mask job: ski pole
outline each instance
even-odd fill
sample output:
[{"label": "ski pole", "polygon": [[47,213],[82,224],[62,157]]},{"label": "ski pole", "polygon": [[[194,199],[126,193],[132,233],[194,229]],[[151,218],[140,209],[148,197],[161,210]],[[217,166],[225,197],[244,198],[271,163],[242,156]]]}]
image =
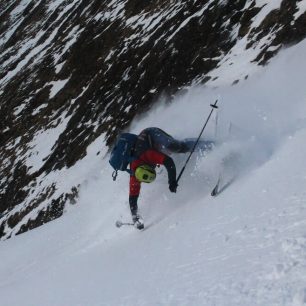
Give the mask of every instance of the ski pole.
[{"label": "ski pole", "polygon": [[214,104],[210,104],[210,105],[212,108],[210,113],[199,135],[188,157],[185,163],[185,164],[180,172],[178,177],[176,181],[177,185],[179,181],[191,157],[191,156],[195,150],[196,147],[208,122],[215,108],[216,110],[218,107],[217,105],[218,99],[217,99]]}]

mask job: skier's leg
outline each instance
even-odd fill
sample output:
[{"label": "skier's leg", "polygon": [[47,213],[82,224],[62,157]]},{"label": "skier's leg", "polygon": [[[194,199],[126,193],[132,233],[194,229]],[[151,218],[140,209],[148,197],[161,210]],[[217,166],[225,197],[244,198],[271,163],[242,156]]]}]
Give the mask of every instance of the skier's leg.
[{"label": "skier's leg", "polygon": [[151,128],[149,132],[150,133],[150,137],[152,141],[153,147],[157,150],[166,153],[166,154],[170,152],[179,153],[185,151],[185,147],[184,143],[175,139],[164,131],[158,128]]},{"label": "skier's leg", "polygon": [[[210,151],[212,150],[214,146],[214,142],[209,140],[199,140],[195,149],[197,151]],[[197,140],[196,138],[187,138],[189,139],[184,139],[183,142],[186,149],[186,152],[190,152],[193,148]]]},{"label": "skier's leg", "polygon": [[[198,138],[188,138],[181,141],[175,139],[164,131],[159,128],[153,127],[145,130],[150,142],[152,147],[159,151],[169,154],[170,152],[177,153],[184,153],[191,152]],[[212,141],[199,140],[196,149],[198,151],[211,151],[215,143]]]},{"label": "skier's leg", "polygon": [[[185,139],[182,141],[175,139],[164,131],[158,128],[155,128],[153,135],[153,139],[161,146],[160,150],[176,153],[184,153],[191,152],[194,146],[197,141],[197,138],[189,138]],[[200,139],[197,144],[197,145],[195,149],[197,151],[210,151],[212,150],[214,146],[214,142],[210,140],[202,140]]]},{"label": "skier's leg", "polygon": [[156,127],[145,128],[138,136],[138,139],[135,146],[134,151],[135,156],[140,156],[143,152],[152,148],[163,153],[168,154],[172,152],[178,153],[186,149],[182,150],[182,147],[186,148],[183,143],[174,139],[171,135],[168,134],[164,131]]}]

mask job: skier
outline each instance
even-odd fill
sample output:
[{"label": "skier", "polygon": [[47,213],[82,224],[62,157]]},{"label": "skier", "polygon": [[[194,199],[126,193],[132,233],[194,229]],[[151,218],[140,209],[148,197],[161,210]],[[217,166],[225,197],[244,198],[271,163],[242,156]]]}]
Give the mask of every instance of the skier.
[{"label": "skier", "polygon": [[[169,188],[170,192],[175,193],[178,186],[176,178],[176,167],[174,161],[169,155],[171,153],[184,153],[189,152],[193,149],[196,139],[187,139],[180,141],[175,139],[164,131],[155,127],[151,127],[143,130],[138,136],[133,150],[133,154],[136,158],[130,163],[130,170],[129,203],[134,225],[139,229],[145,228],[141,217],[138,213],[138,204],[137,204],[141,186],[141,183],[150,183],[154,181],[156,177],[156,173],[155,169],[157,165],[164,165],[167,171]],[[203,140],[198,143],[198,148],[201,150],[211,150],[213,145],[213,141],[203,141]]]}]

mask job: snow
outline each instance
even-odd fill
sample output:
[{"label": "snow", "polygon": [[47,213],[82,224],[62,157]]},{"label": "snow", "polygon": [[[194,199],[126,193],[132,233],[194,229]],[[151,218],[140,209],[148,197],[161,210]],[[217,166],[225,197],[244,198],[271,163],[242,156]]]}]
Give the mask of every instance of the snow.
[{"label": "snow", "polygon": [[295,20],[297,19],[306,12],[306,1],[304,0],[301,1],[297,3],[297,7],[298,11],[294,14],[294,18]]},{"label": "snow", "polygon": [[[305,185],[306,177],[304,173],[306,124],[304,83],[306,63],[304,57],[306,42],[285,51],[269,66],[263,68],[250,63],[273,37],[268,35],[253,48],[246,50],[247,38],[242,38],[222,60],[218,68],[210,73],[211,79],[205,87],[195,86],[176,96],[173,105],[164,100],[148,114],[133,122],[129,130],[137,133],[147,126],[158,126],[178,138],[197,136],[210,109],[210,105],[218,96],[220,108],[218,115],[218,143],[214,151],[204,157],[194,155],[183,176],[177,194],[169,194],[165,170],[161,169],[155,184],[143,186],[139,204],[147,229],[141,233],[131,228],[117,230],[113,225],[117,219],[130,221],[128,202],[128,177],[121,172],[115,184],[112,180],[103,134],[87,149],[87,156],[70,168],[41,175],[37,180],[38,187],[24,200],[31,204],[44,189],[53,184],[54,188],[50,201],[80,184],[80,193],[77,205],[66,204],[64,217],[35,230],[1,243],[0,280],[1,305],[168,305],[242,305],[306,305],[306,230]],[[69,118],[64,115],[58,126],[36,134],[26,160],[31,172],[40,169],[60,134],[65,130]],[[145,42],[157,30],[161,20],[176,14],[179,7],[174,4],[162,13],[134,16],[125,23],[134,29],[141,28],[137,35]],[[57,32],[57,27],[42,46],[36,46],[37,41],[44,35],[42,31],[21,46],[16,57],[20,56],[33,47],[32,51],[2,81],[7,81],[32,61],[36,62],[48,51]],[[217,180],[224,159],[230,154],[240,152],[241,158],[230,170],[237,175],[236,180],[218,197],[212,199],[209,195]],[[252,27],[258,26],[270,11],[279,8],[280,1],[256,0],[256,6],[263,8],[253,20]],[[112,20],[125,15],[124,2],[110,1],[105,14],[96,16],[96,20],[102,18]],[[63,51],[55,55],[56,71],[60,71],[65,62],[60,62],[61,56],[75,41],[81,30],[75,26],[68,35]],[[49,205],[46,201],[27,215],[14,229],[13,236],[28,221],[36,217],[39,211]],[[51,99],[65,86],[68,79],[51,82]],[[173,33],[169,40],[194,17],[201,15],[205,7],[183,21]],[[214,138],[215,131],[213,119],[205,130],[204,137]],[[297,4],[296,20],[305,10],[305,0]],[[187,156],[173,156],[179,171]],[[48,7],[50,12],[59,8],[63,1],[55,0]],[[231,122],[236,134],[234,139],[228,139],[227,132]],[[7,40],[19,24],[15,23],[12,28],[0,42]],[[20,14],[26,1],[22,1],[14,14]],[[18,116],[24,108],[24,104],[14,109]],[[229,86],[234,80],[241,80],[235,87]],[[8,65],[17,58],[10,58],[4,65]],[[63,9],[58,19],[68,10]],[[269,47],[271,52],[279,47]],[[79,1],[72,1],[71,7]],[[14,214],[20,207],[9,213]],[[131,107],[125,107],[127,113]]]},{"label": "snow", "polygon": [[[23,0],[19,2],[19,3],[12,11],[9,18],[12,25],[10,27],[8,31],[6,31],[4,35],[1,35],[4,37],[0,37],[0,46],[4,45],[11,37],[16,30],[24,20],[24,18],[22,15],[24,11],[25,11],[29,4],[29,0]],[[37,0],[32,9],[32,11],[42,2]]]},{"label": "snow", "polygon": [[211,4],[212,0],[209,1],[209,2],[205,4],[201,10],[190,16],[184,20],[166,40],[167,42],[171,41],[174,36],[184,27],[189,23],[189,21],[196,17],[201,16],[207,8]]},{"label": "snow", "polygon": [[14,115],[17,116],[23,111],[26,106],[26,103],[24,103],[16,107],[15,108]]},{"label": "snow", "polygon": [[104,14],[101,16],[97,16],[97,17],[96,20],[98,20],[97,18],[99,18],[103,17],[103,19],[106,19],[112,22],[113,21],[119,18],[119,19],[123,17],[125,12],[125,5],[123,1],[120,1],[114,0],[109,3],[108,4],[107,8],[109,9],[107,10],[105,10]]},{"label": "snow", "polygon": [[52,85],[51,86],[49,98],[51,99],[66,85],[69,80],[69,78],[66,78],[68,79],[55,81],[48,83],[47,84],[46,86]]},{"label": "snow", "polygon": [[130,109],[131,111],[132,105],[128,105],[130,106],[126,107],[124,111],[127,113],[129,113]]},{"label": "snow", "polygon": [[47,4],[47,10],[49,13],[53,13],[56,10],[62,5],[64,1],[62,0],[55,0],[51,2],[50,2],[48,6]]},{"label": "snow", "polygon": [[[256,305],[299,306],[306,305],[306,205],[305,176],[306,98],[304,83],[306,75],[305,49],[306,39],[298,45],[284,51],[266,67],[254,70],[247,79],[234,86],[221,86],[214,89],[214,84],[189,88],[187,92],[177,95],[173,104],[163,101],[147,115],[133,122],[129,130],[135,133],[148,126],[159,126],[178,138],[197,136],[210,110],[209,104],[219,97],[218,138],[221,143],[205,157],[194,156],[183,175],[177,194],[168,193],[166,171],[160,170],[156,183],[143,186],[139,206],[147,228],[142,233],[133,228],[115,228],[114,224],[117,219],[130,221],[128,202],[128,176],[121,172],[115,184],[112,179],[103,135],[89,147],[86,156],[71,168],[53,172],[41,181],[46,187],[53,181],[57,183],[56,195],[81,181],[81,187],[77,206],[68,204],[63,217],[29,232],[1,242],[0,281],[1,306],[105,305],[109,306],[202,305],[235,306]],[[232,152],[242,152],[242,159],[239,164],[239,177],[222,193],[213,199],[209,194],[217,179],[222,158]],[[242,131],[233,139],[226,138],[230,121]],[[204,133],[205,138],[213,138],[215,125],[212,119]],[[174,156],[179,171],[187,156]],[[36,145],[46,146],[37,134]],[[48,138],[56,139],[51,132]],[[32,162],[40,162],[41,156]]]},{"label": "snow", "polygon": [[[30,144],[31,152],[27,158],[26,165],[30,168],[30,172],[33,173],[39,170],[43,165],[48,155],[52,152],[52,148],[58,139],[60,134],[64,131],[71,116],[65,117],[66,113],[63,113],[60,120],[60,123],[53,127],[46,130],[42,130],[36,133],[31,143]],[[38,111],[36,110],[35,114]]]},{"label": "snow", "polygon": [[[279,49],[282,46],[270,46],[276,34],[272,32],[261,38],[260,40],[252,39],[254,42],[252,47],[248,47],[250,41],[247,34],[241,38],[237,38],[239,27],[232,29],[231,38],[233,40],[237,39],[231,50],[227,53],[222,55],[217,67],[214,70],[210,71],[208,75],[204,75],[194,80],[194,85],[201,83],[203,79],[210,77],[209,81],[206,84],[210,86],[225,86],[233,84],[233,82],[238,82],[242,81],[250,75],[256,74],[260,68],[258,65],[259,60],[255,60],[265,47],[269,46],[268,51],[272,52]],[[271,1],[261,0],[256,0],[256,6],[262,8],[259,12],[252,20],[252,24],[249,29],[252,29],[258,27],[269,13],[274,10],[279,9],[281,2],[278,0]],[[254,2],[247,2],[246,7],[252,3]],[[225,27],[228,21],[226,21],[224,25]],[[207,60],[205,57],[201,60]]]},{"label": "snow", "polygon": [[[19,58],[29,50],[31,50],[18,64],[14,69],[9,71],[0,81],[0,85],[2,86],[6,84],[16,75],[28,65],[33,61],[35,65],[39,62],[48,51],[49,48],[52,47],[52,42],[59,30],[61,25],[65,22],[66,18],[62,18],[66,12],[73,8],[77,4],[79,0],[73,0],[71,4],[66,5],[64,9],[58,14],[57,19],[62,21],[59,26],[55,28],[52,32],[44,42],[38,45],[37,44],[42,37],[44,36],[46,31],[41,30],[37,32],[37,35],[33,38],[23,42],[23,45],[19,48],[18,53],[14,56],[9,58],[3,65],[4,67],[10,64],[15,60]],[[69,35],[69,37],[73,36],[67,44],[67,48],[74,43],[75,37],[77,35],[75,32],[76,30],[75,27]],[[56,2],[59,6],[62,0]]]},{"label": "snow", "polygon": [[[223,86],[232,84],[235,81],[240,81],[252,74],[256,73],[260,68],[257,62],[254,62],[255,59],[262,50],[263,48],[267,46],[274,37],[274,34],[268,34],[268,35],[255,44],[253,48],[245,48],[249,42],[246,36],[238,40],[232,48],[220,61],[217,67],[209,73],[210,79],[206,84],[217,86]],[[269,47],[269,51],[274,51],[281,47],[279,46]]]},{"label": "snow", "polygon": [[252,24],[252,28],[254,27],[258,27],[267,15],[269,13],[273,10],[276,10],[280,8],[281,2],[280,0],[256,0],[256,7],[260,7],[261,8],[260,12],[256,15]]},{"label": "snow", "polygon": [[65,43],[63,43],[63,48],[59,54],[54,54],[56,73],[59,73],[61,69],[65,62],[58,64],[62,57],[77,40],[78,36],[82,33],[84,29],[79,30],[79,26],[75,26],[69,33],[66,38]]},{"label": "snow", "polygon": [[64,61],[60,63],[55,66],[55,69],[57,75],[59,73],[66,62],[67,61]]},{"label": "snow", "polygon": [[[40,31],[34,38],[27,40],[29,41],[24,41],[23,45],[19,48],[18,53],[14,56],[9,58],[3,65],[4,67],[8,65],[18,58],[22,58],[22,55],[26,53],[26,51],[35,45],[45,33],[44,31]],[[1,80],[2,84],[6,82],[14,76],[22,69],[26,66],[26,65],[32,58],[34,56],[39,53],[42,49],[41,47],[37,47],[30,51],[25,58],[20,61],[15,69],[9,71],[5,77]]]}]

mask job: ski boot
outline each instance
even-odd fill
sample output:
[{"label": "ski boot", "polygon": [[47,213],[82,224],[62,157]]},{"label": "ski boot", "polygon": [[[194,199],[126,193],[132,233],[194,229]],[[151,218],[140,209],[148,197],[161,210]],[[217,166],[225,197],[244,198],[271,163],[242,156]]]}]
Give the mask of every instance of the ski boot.
[{"label": "ski boot", "polygon": [[144,229],[144,223],[142,217],[138,214],[134,215],[132,215],[132,217],[133,223],[136,228],[140,230]]}]

